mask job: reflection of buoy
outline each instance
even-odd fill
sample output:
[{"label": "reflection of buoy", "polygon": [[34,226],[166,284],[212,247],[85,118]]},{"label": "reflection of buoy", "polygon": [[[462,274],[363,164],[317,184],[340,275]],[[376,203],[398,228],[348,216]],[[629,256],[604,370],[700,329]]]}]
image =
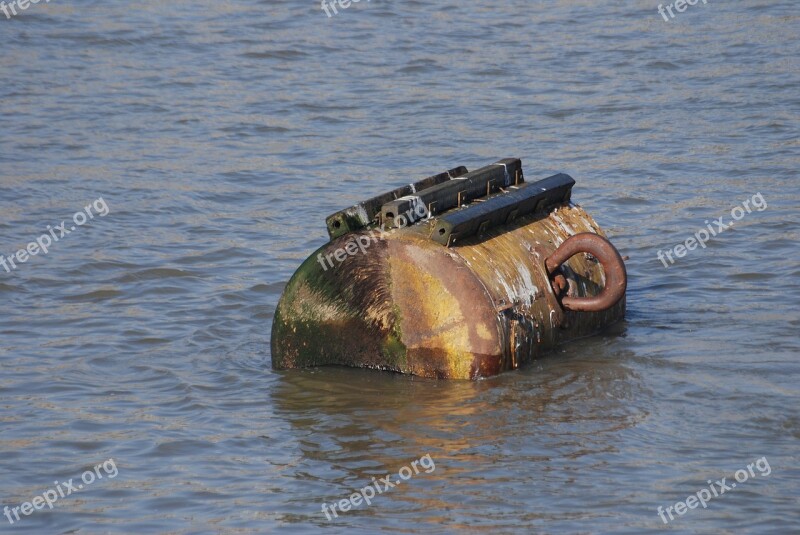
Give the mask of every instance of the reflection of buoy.
[{"label": "reflection of buoy", "polygon": [[363,202],[326,218],[330,239],[298,268],[286,287],[274,315],[271,344],[273,366],[280,369],[333,364],[389,370],[428,377],[473,379],[516,368],[562,341],[594,333],[624,317],[626,280],[624,262],[591,217],[581,208],[569,202],[574,180],[563,173],[531,183],[524,182],[520,159],[507,159],[470,173],[462,166]]}]

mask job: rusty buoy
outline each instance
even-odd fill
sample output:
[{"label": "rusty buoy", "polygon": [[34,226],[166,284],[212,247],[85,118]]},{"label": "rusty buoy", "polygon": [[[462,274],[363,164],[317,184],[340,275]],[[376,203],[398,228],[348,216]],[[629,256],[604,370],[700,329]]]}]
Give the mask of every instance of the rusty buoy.
[{"label": "rusty buoy", "polygon": [[459,167],[380,195],[329,216],[326,221],[331,240],[306,259],[289,281],[275,311],[271,341],[273,366],[277,369],[332,365],[373,368],[435,378],[474,379],[518,368],[557,343],[594,333],[623,318],[625,311],[626,270],[622,258],[592,218],[583,209],[570,202],[574,179],[562,173],[530,183],[525,181],[520,160],[509,158],[471,172]]}]

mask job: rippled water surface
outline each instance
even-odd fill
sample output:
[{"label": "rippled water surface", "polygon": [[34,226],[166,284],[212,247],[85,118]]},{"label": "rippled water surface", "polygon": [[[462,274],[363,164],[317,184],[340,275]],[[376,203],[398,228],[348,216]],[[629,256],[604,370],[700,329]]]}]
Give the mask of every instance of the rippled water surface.
[{"label": "rippled water surface", "polygon": [[[0,515],[2,533],[258,533],[280,531],[571,533],[788,533],[800,531],[799,230],[800,11],[795,1],[699,2],[665,23],[653,2],[360,1],[329,19],[315,1],[145,2],[52,1],[33,4],[9,21],[0,13],[0,251],[7,258],[100,197],[109,209],[0,278],[0,507],[15,507],[111,458],[119,471],[12,523]],[[270,368],[270,324],[282,288],[300,262],[326,239],[324,216],[368,196],[458,165],[476,168],[504,157],[522,157],[529,180],[564,171],[577,179],[573,199],[589,211],[629,259],[628,319],[605,334],[564,346],[525,369],[477,382],[439,382],[384,373],[332,368],[277,373]],[[329,522],[320,509],[429,453],[434,467]],[[759,192],[767,205],[667,268],[656,257]],[[664,525],[656,510],[673,504],[765,456],[771,469]]]}]

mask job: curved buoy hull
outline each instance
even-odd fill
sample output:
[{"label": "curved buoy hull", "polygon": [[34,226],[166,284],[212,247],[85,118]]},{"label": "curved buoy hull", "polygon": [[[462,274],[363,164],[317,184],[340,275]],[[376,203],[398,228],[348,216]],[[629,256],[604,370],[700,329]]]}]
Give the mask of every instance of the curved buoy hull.
[{"label": "curved buoy hull", "polygon": [[338,236],[315,252],[298,269],[287,285],[275,313],[272,332],[272,363],[278,369],[331,365],[372,368],[434,378],[475,379],[518,368],[561,342],[592,334],[625,317],[625,294],[611,307],[595,312],[569,310],[563,307],[563,298],[596,297],[607,283],[600,263],[592,255],[576,254],[564,262],[559,271],[566,281],[565,294],[560,296],[544,263],[568,237],[581,233],[604,235],[592,218],[581,208],[564,201],[544,213],[532,213],[444,246],[431,238],[438,227],[436,218],[387,232],[365,229]]}]

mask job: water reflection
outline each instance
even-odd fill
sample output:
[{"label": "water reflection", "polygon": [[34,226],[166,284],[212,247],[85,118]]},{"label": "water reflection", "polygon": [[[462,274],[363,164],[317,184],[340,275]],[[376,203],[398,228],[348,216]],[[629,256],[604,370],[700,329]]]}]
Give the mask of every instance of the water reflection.
[{"label": "water reflection", "polygon": [[[270,395],[277,416],[289,424],[300,438],[297,465],[341,489],[342,496],[369,483],[372,477],[381,477],[428,453],[437,464],[434,473],[417,475],[411,483],[416,490],[408,505],[423,512],[463,510],[471,499],[486,499],[482,489],[488,482],[501,487],[509,500],[531,500],[522,489],[529,484],[532,473],[551,482],[576,480],[574,459],[616,453],[620,433],[646,419],[649,392],[636,372],[624,363],[637,357],[622,346],[625,340],[615,333],[575,342],[521,370],[481,381],[439,381],[374,371],[332,367],[281,372]],[[393,489],[398,500],[407,500],[400,489]],[[526,466],[524,473],[510,466]],[[352,514],[372,515],[365,510]]]}]

